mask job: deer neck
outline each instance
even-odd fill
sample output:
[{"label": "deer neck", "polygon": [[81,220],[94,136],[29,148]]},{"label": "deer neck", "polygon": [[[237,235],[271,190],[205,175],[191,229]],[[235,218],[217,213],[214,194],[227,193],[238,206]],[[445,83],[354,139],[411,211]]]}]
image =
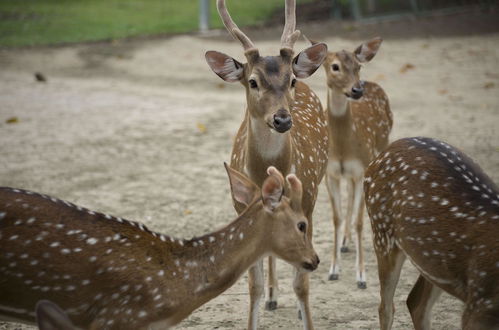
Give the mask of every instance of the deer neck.
[{"label": "deer neck", "polygon": [[333,156],[339,154],[344,154],[346,149],[350,148],[351,141],[353,137],[354,132],[352,128],[353,126],[353,121],[350,109],[350,102],[349,100],[340,89],[329,87],[327,100],[328,104],[328,109],[330,141],[330,155]]},{"label": "deer neck", "polygon": [[335,117],[343,117],[349,115],[349,100],[345,95],[342,90],[335,87],[328,87],[327,102],[329,115]]},{"label": "deer neck", "polygon": [[[195,238],[184,242],[184,249],[172,260],[177,270],[177,275],[183,279],[175,284],[176,300],[173,306],[164,306],[168,309],[176,311],[168,319],[168,323],[172,325],[181,320],[195,309],[211,299],[217,296],[233,285],[238,278],[254,263],[270,251],[270,240],[265,217],[261,217],[262,208],[252,205],[234,221],[222,229],[204,236]],[[164,297],[172,298],[172,293]]]},{"label": "deer neck", "polygon": [[292,148],[290,131],[280,133],[269,127],[263,120],[252,117],[247,110],[248,133],[247,144],[247,160],[245,170],[250,177],[257,185],[261,186],[266,176],[266,169],[272,165],[284,173],[288,173],[291,166],[291,162]]}]

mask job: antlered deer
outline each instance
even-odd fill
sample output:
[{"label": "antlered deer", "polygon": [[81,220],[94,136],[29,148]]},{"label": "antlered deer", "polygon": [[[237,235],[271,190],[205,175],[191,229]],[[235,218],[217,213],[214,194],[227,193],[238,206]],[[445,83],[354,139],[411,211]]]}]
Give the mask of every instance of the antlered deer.
[{"label": "antlered deer", "polygon": [[418,137],[401,139],[393,143],[370,164],[366,171],[364,187],[366,204],[374,234],[373,239],[378,262],[381,302],[379,306],[380,325],[383,330],[391,329],[394,311],[393,298],[404,260],[408,258],[421,273],[408,297],[407,303],[415,329],[430,329],[431,309],[443,290],[466,303],[462,318],[462,328],[468,330],[499,329],[499,228],[499,189],[491,180],[469,157],[446,143],[430,138]]},{"label": "antlered deer", "polygon": [[244,175],[227,166],[233,198],[246,207],[236,220],[220,230],[189,240],[177,239],[150,231],[143,224],[92,211],[58,199],[24,190],[0,188],[0,319],[30,323],[35,321],[35,303],[46,299],[59,306],[69,317],[71,322],[65,320],[53,305],[42,303],[39,315],[48,322],[60,322],[88,329],[134,329],[167,328],[178,323],[195,309],[225,291],[252,265],[264,255],[273,253],[303,272],[315,271],[319,261],[306,230],[307,220],[302,210],[302,184],[293,173],[286,177],[290,197],[283,196],[285,181],[280,172],[273,167],[268,167],[268,176],[260,189]]},{"label": "antlered deer", "polygon": [[[240,171],[246,173],[258,186],[263,183],[266,168],[271,165],[276,167],[283,173],[294,173],[303,182],[303,208],[308,221],[307,235],[312,238],[312,216],[319,185],[325,172],[327,161],[328,135],[327,128],[327,119],[319,100],[306,84],[299,82],[296,78],[306,78],[316,71],[323,61],[327,53],[327,47],[323,44],[314,45],[294,56],[293,45],[301,33],[295,29],[295,0],[286,0],[286,21],[281,40],[280,55],[263,57],[250,40],[235,24],[227,11],[224,0],[217,0],[218,10],[227,29],[233,37],[241,42],[244,48],[247,63],[243,64],[229,56],[215,51],[206,52],[206,60],[214,72],[224,80],[230,82],[240,82],[245,88],[247,105],[245,117],[238,131],[232,151],[231,166]],[[263,262],[259,262],[249,271],[250,307],[248,329],[256,329],[258,324],[258,307],[263,291]],[[296,272],[294,286],[304,323],[305,329],[313,329],[308,300],[308,275],[302,272]],[[269,299],[265,307],[270,310],[277,308],[277,278],[275,268],[275,260],[272,256],[269,260]],[[242,212],[242,206],[234,201],[237,212]]]},{"label": "antlered deer", "polygon": [[[347,51],[329,52],[327,57],[323,64],[326,72],[328,90],[327,105],[330,138],[329,157],[326,182],[333,212],[333,222],[335,230],[334,245],[329,276],[330,281],[339,279],[340,265],[340,251],[348,251],[347,243],[350,236],[351,226],[354,230],[354,240],[356,251],[356,276],[358,288],[366,288],[366,280],[362,242],[363,220],[363,211],[362,186],[364,171],[372,159],[388,145],[388,140],[393,121],[389,105],[388,97],[380,86],[373,82],[359,80],[360,65],[369,61],[376,55],[382,41],[379,37],[362,44],[353,52]],[[347,211],[345,219],[341,211],[341,178],[345,178],[349,187]],[[311,40],[312,45],[317,43]]]}]

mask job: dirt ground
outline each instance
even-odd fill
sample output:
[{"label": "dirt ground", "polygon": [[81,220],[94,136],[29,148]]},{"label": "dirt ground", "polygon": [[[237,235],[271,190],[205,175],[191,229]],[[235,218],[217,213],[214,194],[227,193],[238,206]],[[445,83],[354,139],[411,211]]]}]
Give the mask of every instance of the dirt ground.
[{"label": "dirt ground", "polygon": [[[36,48],[0,51],[0,185],[24,188],[59,197],[89,208],[143,222],[154,230],[181,237],[200,235],[226,224],[236,215],[231,205],[228,182],[221,162],[228,161],[232,140],[243,116],[245,101],[243,88],[238,84],[225,83],[211,72],[204,59],[205,50],[218,50],[243,60],[241,46],[225,37],[185,35],[170,38],[46,48]],[[412,33],[410,38],[398,37],[386,38],[377,56],[361,70],[363,78],[380,83],[389,96],[394,117],[392,140],[407,136],[425,135],[442,139],[458,147],[475,159],[495,182],[499,182],[499,32],[439,36]],[[315,208],[314,243],[323,263],[311,276],[311,302],[316,329],[377,329],[378,325],[379,284],[368,219],[365,219],[365,241],[367,260],[367,290],[356,289],[353,252],[344,254],[340,281],[332,282],[327,280],[333,233],[330,217],[331,212],[326,191],[323,185]],[[244,276],[227,292],[200,308],[175,329],[244,329],[247,321],[247,282]],[[278,311],[260,311],[261,329],[302,329],[301,322],[297,319],[295,300],[291,284],[292,268],[280,262],[280,294]],[[409,262],[405,264],[397,291],[394,329],[409,329],[413,326],[404,301],[418,274]],[[462,304],[448,295],[443,295],[434,309],[434,329],[459,329]],[[314,32],[326,42],[331,50],[354,49],[361,41],[337,37],[326,25],[300,26]],[[259,33],[253,36],[263,54],[277,54],[279,43]],[[325,76],[322,69],[306,80],[324,101],[326,97]],[[365,39],[375,36],[382,24],[362,27]],[[39,71],[49,80],[45,83],[35,82],[33,74]],[[28,329],[24,325],[0,324],[0,329]],[[294,48],[302,49],[307,45],[301,41]]]}]

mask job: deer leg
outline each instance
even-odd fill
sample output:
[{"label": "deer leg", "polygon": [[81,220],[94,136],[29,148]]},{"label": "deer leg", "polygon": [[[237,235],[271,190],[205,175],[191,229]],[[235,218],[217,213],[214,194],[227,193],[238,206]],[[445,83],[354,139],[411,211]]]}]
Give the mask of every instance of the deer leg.
[{"label": "deer leg", "polygon": [[293,287],[298,300],[299,310],[299,314],[303,322],[303,326],[304,330],[312,330],[314,329],[312,321],[309,303],[309,274],[300,271],[296,269],[295,272],[295,276],[293,284]]},{"label": "deer leg", "polygon": [[383,330],[390,330],[392,326],[393,320],[394,308],[393,299],[396,287],[398,283],[402,266],[406,257],[401,250],[395,245],[386,255],[384,250],[376,251],[378,263],[378,270],[380,285],[380,291],[381,301],[379,307],[380,329]]},{"label": "deer leg", "polygon": [[363,211],[364,207],[363,198],[363,182],[362,178],[356,178],[353,182],[353,196],[352,221],[352,225],[355,229],[354,241],[356,250],[356,276],[357,284],[358,288],[363,289],[367,288],[366,281],[363,248],[362,240],[363,234]]},{"label": "deer leg", "polygon": [[428,281],[422,276],[420,275],[416,283],[413,287],[407,299],[407,303],[413,322],[414,328],[417,330],[431,330],[431,311],[434,304],[438,299],[442,292],[442,290]]},{"label": "deer leg", "polygon": [[351,224],[353,224],[354,220],[352,217],[352,212],[354,200],[354,181],[351,179],[347,181],[347,202],[348,202],[347,206],[345,222],[345,233],[343,239],[341,248],[341,252],[344,253],[349,252],[348,244],[351,239]]},{"label": "deer leg", "polygon": [[263,259],[259,259],[249,270],[249,282],[250,304],[250,310],[248,322],[248,330],[256,330],[258,326],[258,317],[259,307],[260,301],[264,293],[264,284],[263,263]]},{"label": "deer leg", "polygon": [[271,311],[277,309],[278,282],[276,270],[276,258],[271,256],[268,259],[268,300],[266,301],[265,310]]},{"label": "deer leg", "polygon": [[333,217],[332,217],[334,228],[334,244],[333,253],[331,261],[331,265],[329,273],[329,280],[339,280],[339,274],[340,248],[342,241],[344,229],[344,222],[341,216],[341,207],[340,184],[340,179],[332,176],[328,174],[326,184],[327,182],[328,193],[332,207]]}]

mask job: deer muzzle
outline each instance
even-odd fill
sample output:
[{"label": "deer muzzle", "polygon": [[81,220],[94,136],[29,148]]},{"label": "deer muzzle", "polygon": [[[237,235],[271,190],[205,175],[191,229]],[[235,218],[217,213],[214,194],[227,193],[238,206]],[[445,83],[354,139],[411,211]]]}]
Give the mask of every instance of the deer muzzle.
[{"label": "deer muzzle", "polygon": [[318,255],[315,255],[313,259],[309,262],[303,262],[302,264],[302,268],[303,268],[307,271],[312,271],[316,270],[320,262]]},{"label": "deer muzzle", "polygon": [[292,119],[290,113],[286,110],[281,108],[274,114],[273,121],[273,126],[276,131],[280,133],[283,133],[289,130],[292,126]]}]

